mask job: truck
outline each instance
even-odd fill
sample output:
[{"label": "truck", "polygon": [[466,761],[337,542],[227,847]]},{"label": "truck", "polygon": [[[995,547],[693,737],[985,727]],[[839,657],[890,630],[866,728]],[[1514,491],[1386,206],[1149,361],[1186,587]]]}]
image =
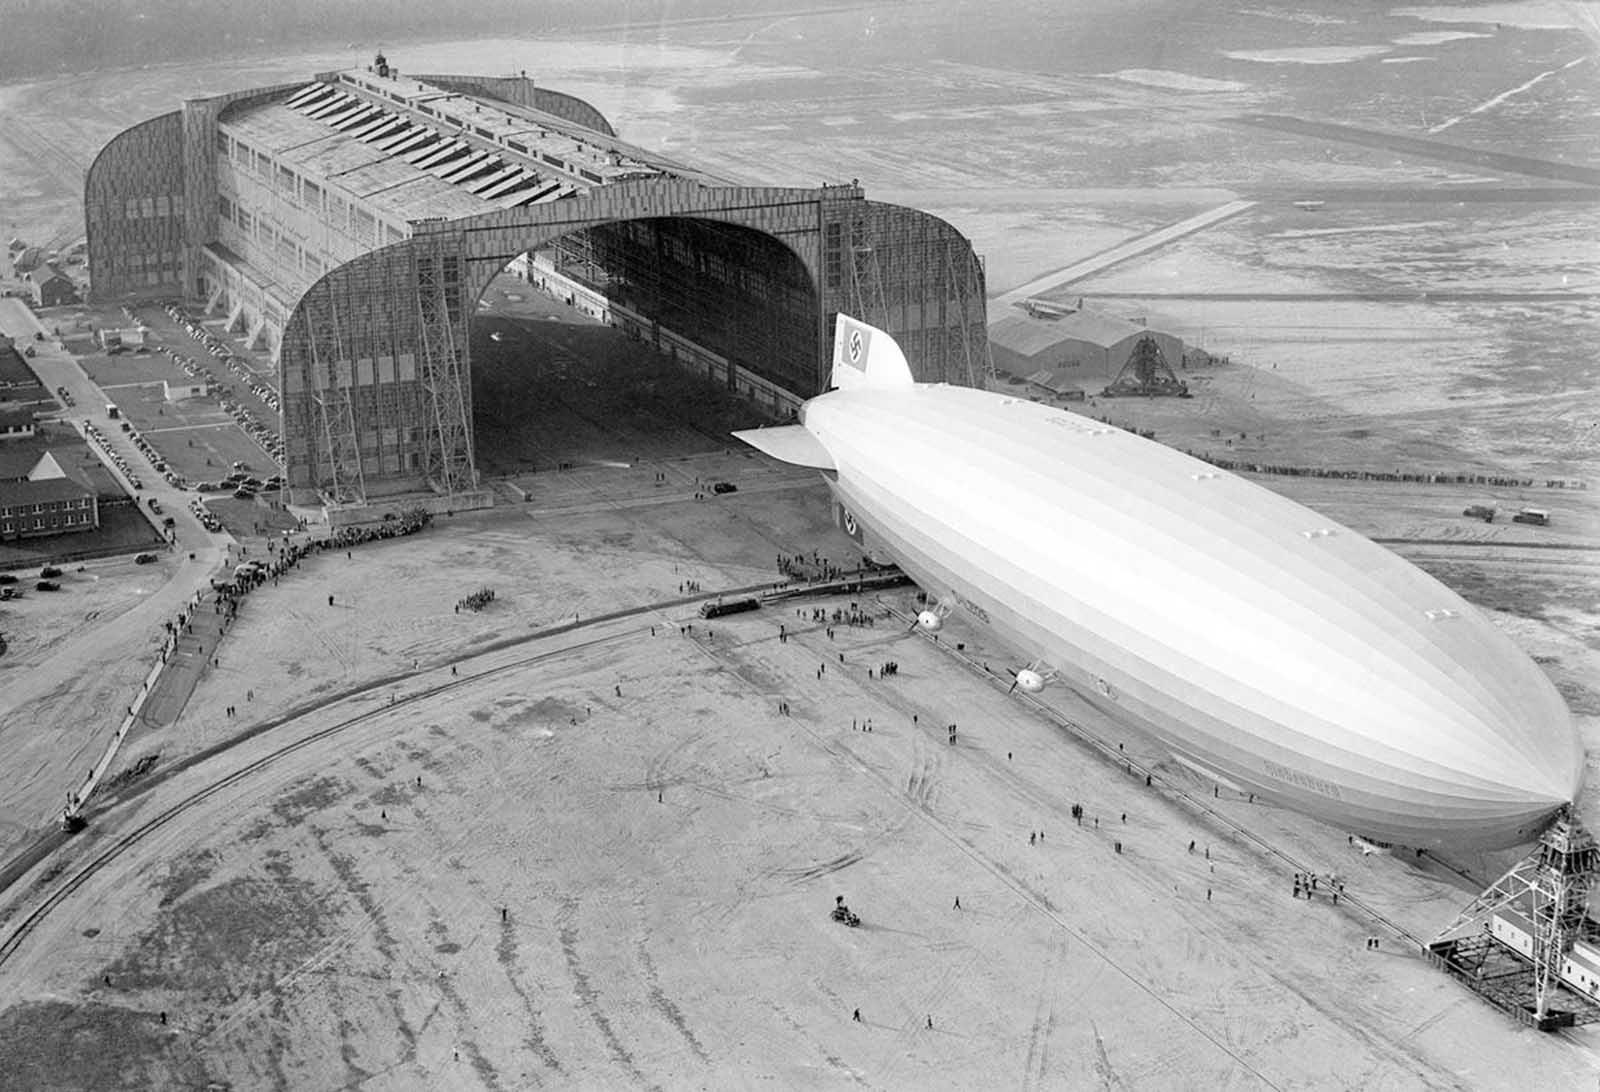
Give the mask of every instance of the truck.
[{"label": "truck", "polygon": [[1543,509],[1527,507],[1522,509],[1512,517],[1513,522],[1538,526],[1547,526],[1550,521],[1549,512]]},{"label": "truck", "polygon": [[1492,506],[1476,504],[1469,506],[1463,510],[1463,517],[1480,519],[1487,523],[1493,523],[1497,510]]}]

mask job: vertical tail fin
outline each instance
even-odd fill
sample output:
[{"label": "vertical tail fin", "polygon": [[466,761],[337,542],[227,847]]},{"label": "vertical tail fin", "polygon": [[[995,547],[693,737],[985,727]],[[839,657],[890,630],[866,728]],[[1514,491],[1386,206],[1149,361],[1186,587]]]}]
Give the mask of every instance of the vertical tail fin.
[{"label": "vertical tail fin", "polygon": [[907,386],[914,382],[910,368],[899,346],[890,335],[883,331],[840,313],[837,318],[830,386],[840,389]]}]

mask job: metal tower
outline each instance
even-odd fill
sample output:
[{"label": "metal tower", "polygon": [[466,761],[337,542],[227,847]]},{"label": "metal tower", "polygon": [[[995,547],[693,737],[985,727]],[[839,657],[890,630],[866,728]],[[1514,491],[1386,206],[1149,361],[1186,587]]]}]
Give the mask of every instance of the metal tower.
[{"label": "metal tower", "polygon": [[477,488],[477,477],[471,443],[470,416],[467,404],[468,391],[454,330],[461,319],[461,258],[449,250],[442,236],[412,242],[420,345],[419,378],[429,403],[426,412],[426,471],[430,486],[449,497]]},{"label": "metal tower", "polygon": [[[1565,965],[1576,940],[1594,944],[1600,936],[1600,925],[1587,919],[1588,897],[1600,867],[1600,847],[1570,811],[1563,812],[1541,836],[1538,846],[1470,904],[1428,945],[1431,955],[1491,1000],[1541,1029],[1600,1019],[1600,1007],[1571,984],[1563,985]],[[1526,967],[1504,971],[1505,959],[1493,959],[1486,950],[1501,936],[1532,964],[1531,982],[1526,983]],[[1528,945],[1523,945],[1520,921],[1529,926]],[[1552,1005],[1560,996],[1559,1012]]]},{"label": "metal tower", "polygon": [[1147,334],[1139,338],[1128,360],[1115,379],[1101,392],[1104,397],[1132,395],[1189,397],[1187,384],[1180,381],[1166,361],[1155,339]]},{"label": "metal tower", "polygon": [[360,505],[366,502],[363,472],[353,404],[354,367],[343,346],[336,307],[329,315],[334,342],[329,352],[319,345],[315,322],[306,324],[314,378],[313,387],[319,438],[322,442],[322,461],[326,476],[318,486],[327,501],[336,505]]}]

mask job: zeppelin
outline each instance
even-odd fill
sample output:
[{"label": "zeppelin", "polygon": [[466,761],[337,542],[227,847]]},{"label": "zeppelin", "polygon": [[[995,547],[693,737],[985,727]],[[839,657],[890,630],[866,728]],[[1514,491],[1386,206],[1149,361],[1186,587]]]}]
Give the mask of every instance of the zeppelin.
[{"label": "zeppelin", "polygon": [[1562,698],[1538,667],[1479,611],[1419,569],[1346,527],[1230,473],[1115,427],[999,392],[914,382],[903,353],[887,333],[841,315],[836,329],[831,389],[804,404],[798,425],[742,431],[734,435],[777,459],[822,470],[851,537],[900,565],[928,595],[917,623],[932,630],[957,611],[1022,655],[1016,685],[1033,692],[1057,677],[1124,721],[1151,734],[1183,765],[1217,783],[1297,811],[1372,841],[1418,848],[1491,850],[1530,842],[1579,792],[1583,747]]}]

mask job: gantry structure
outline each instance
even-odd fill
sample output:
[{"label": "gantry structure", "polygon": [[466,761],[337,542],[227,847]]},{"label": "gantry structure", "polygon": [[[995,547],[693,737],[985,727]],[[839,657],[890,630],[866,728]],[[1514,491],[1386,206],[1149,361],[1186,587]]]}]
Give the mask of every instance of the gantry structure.
[{"label": "gantry structure", "polygon": [[1524,1023],[1544,1031],[1600,1021],[1600,925],[1588,916],[1589,897],[1600,869],[1600,848],[1570,809],[1558,816],[1542,834],[1535,848],[1471,903],[1427,946],[1430,959],[1499,1008]]},{"label": "gantry structure", "polygon": [[969,242],[947,222],[917,209],[869,200],[856,182],[807,188],[741,185],[622,140],[594,106],[520,76],[403,75],[380,56],[372,66],[319,74],[311,80],[199,99],[119,134],[96,157],[85,184],[88,255],[95,300],[185,298],[276,359],[287,479],[294,502],[355,506],[392,494],[428,490],[461,507],[482,498],[473,448],[470,324],[486,286],[511,263],[532,252],[558,255],[566,272],[581,267],[638,333],[662,347],[691,346],[709,374],[737,392],[782,391],[800,400],[824,389],[835,314],[843,310],[891,332],[905,348],[919,379],[982,386],[989,374],[983,269]]}]

